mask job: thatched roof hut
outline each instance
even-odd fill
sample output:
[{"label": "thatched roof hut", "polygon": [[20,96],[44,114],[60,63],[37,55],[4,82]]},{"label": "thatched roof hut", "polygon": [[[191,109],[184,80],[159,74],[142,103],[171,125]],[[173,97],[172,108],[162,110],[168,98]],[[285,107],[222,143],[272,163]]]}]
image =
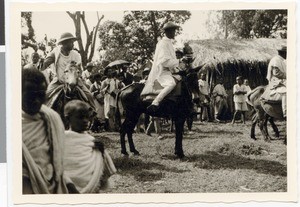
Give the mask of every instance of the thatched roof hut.
[{"label": "thatched roof hut", "polygon": [[266,76],[268,63],[273,56],[277,54],[277,48],[286,43],[286,39],[267,39],[263,38],[261,39],[250,39],[234,40],[230,39],[224,40],[202,40],[190,41],[189,43],[193,50],[195,59],[194,66],[198,66],[205,63],[202,71],[207,72],[209,82],[213,85],[216,79],[222,77],[224,80],[224,85],[226,89],[231,89],[235,83],[235,78],[240,75],[244,78],[249,79],[250,86],[253,88],[259,85],[267,83],[265,78]]},{"label": "thatched roof hut", "polygon": [[200,72],[205,72],[207,77],[206,78],[210,85],[211,92],[218,78],[223,78],[224,82],[224,86],[229,96],[228,101],[231,113],[233,111],[232,89],[236,81],[236,76],[241,76],[245,79],[249,79],[249,84],[252,89],[260,85],[265,85],[268,83],[266,77],[268,64],[271,58],[277,54],[277,48],[287,43],[285,39],[246,39],[236,40],[228,39],[226,40],[200,40],[190,41],[189,44],[193,49],[195,60],[193,64],[196,67],[205,64]]}]

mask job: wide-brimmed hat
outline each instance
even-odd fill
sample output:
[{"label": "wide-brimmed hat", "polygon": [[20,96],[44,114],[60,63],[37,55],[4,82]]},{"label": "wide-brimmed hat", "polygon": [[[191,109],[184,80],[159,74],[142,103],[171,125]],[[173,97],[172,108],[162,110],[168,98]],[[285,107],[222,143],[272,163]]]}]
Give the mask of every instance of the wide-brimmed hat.
[{"label": "wide-brimmed hat", "polygon": [[282,45],[276,50],[281,51],[282,51],[286,52],[287,50],[287,46],[286,45]]},{"label": "wide-brimmed hat", "polygon": [[89,62],[86,66],[85,68],[94,67],[93,63]]},{"label": "wide-brimmed hat", "polygon": [[183,49],[181,48],[176,48],[175,51],[175,53],[179,53],[183,55],[184,53],[183,54]]},{"label": "wide-brimmed hat", "polygon": [[164,30],[172,28],[177,29],[179,28],[179,26],[172,22],[167,22],[164,26],[163,28]]},{"label": "wide-brimmed hat", "polygon": [[71,34],[72,33],[66,32],[62,34],[59,39],[57,43],[58,44],[59,44],[64,41],[67,40],[71,39],[75,41],[78,39]]}]

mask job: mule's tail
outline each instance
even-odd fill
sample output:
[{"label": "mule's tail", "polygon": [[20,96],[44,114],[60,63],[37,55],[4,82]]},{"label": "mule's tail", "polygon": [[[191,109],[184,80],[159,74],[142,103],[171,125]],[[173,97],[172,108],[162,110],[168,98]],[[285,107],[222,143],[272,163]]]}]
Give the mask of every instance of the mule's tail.
[{"label": "mule's tail", "polygon": [[265,90],[265,86],[259,86],[257,87],[246,94],[246,101],[249,105],[254,106],[254,101],[258,98],[263,94]]}]

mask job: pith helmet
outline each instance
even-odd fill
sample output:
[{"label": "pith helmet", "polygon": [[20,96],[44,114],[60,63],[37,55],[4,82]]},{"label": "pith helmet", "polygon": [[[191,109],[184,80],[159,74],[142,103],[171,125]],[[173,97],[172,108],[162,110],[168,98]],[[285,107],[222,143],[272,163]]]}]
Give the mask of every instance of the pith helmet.
[{"label": "pith helmet", "polygon": [[64,33],[60,36],[60,38],[57,43],[58,44],[59,44],[64,41],[67,40],[71,39],[75,41],[78,39],[71,34],[72,33],[66,32]]},{"label": "pith helmet", "polygon": [[179,28],[179,26],[172,22],[167,22],[164,26],[163,28],[164,30],[172,28],[177,29]]}]

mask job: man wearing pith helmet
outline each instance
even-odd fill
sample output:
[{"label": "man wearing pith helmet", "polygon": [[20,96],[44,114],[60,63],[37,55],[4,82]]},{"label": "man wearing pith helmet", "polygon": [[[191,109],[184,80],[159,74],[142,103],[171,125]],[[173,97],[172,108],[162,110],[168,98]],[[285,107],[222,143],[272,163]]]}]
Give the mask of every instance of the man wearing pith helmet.
[{"label": "man wearing pith helmet", "polygon": [[184,68],[184,64],[180,60],[176,58],[175,50],[173,46],[172,41],[175,37],[176,30],[180,27],[172,22],[167,22],[163,28],[165,35],[157,44],[153,60],[153,64],[151,70],[144,88],[141,94],[142,96],[146,96],[149,94],[158,94],[156,98],[154,99],[152,103],[148,108],[148,112],[152,113],[157,111],[159,107],[160,102],[174,89],[176,85],[176,81],[173,76],[174,73],[178,72],[180,68]]},{"label": "man wearing pith helmet", "polygon": [[[47,91],[47,97],[55,91],[55,89],[65,82],[64,77],[64,73],[65,69],[71,62],[75,62],[78,67],[79,70],[81,70],[82,66],[81,57],[79,53],[77,51],[73,50],[74,45],[74,41],[78,39],[68,32],[64,32],[60,37],[57,43],[59,45],[51,51],[47,56],[44,62],[42,70],[45,70],[49,65],[54,64],[55,72],[55,76],[51,82],[48,86]],[[78,85],[81,90],[86,94],[89,101],[89,103],[93,108],[94,106],[94,102],[92,96],[90,92],[83,83],[81,79],[78,80]],[[79,71],[80,75],[82,71]]]}]

